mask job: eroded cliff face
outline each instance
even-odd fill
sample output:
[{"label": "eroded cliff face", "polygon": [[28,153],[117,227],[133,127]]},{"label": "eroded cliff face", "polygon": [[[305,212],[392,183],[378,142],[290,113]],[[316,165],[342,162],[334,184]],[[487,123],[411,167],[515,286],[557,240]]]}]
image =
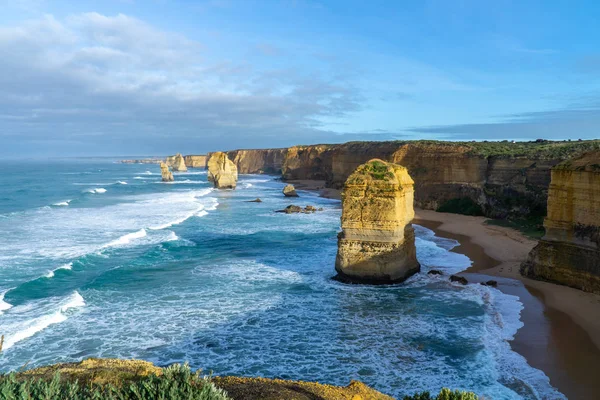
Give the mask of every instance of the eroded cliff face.
[{"label": "eroded cliff face", "polygon": [[[280,174],[287,150],[288,149],[255,149],[253,150],[237,150],[227,151],[226,153],[229,159],[236,165],[239,174]],[[213,153],[208,153],[209,157]]]},{"label": "eroded cliff face", "polygon": [[600,294],[600,151],[587,153],[578,158],[564,162],[553,168],[548,198],[548,215],[544,222],[546,234],[530,254],[528,259],[521,267],[521,274],[536,279],[546,280],[578,288],[587,291]]},{"label": "eroded cliff face", "polygon": [[402,281],[420,270],[416,255],[414,231],[411,222],[414,217],[413,203],[414,199],[413,181],[408,173],[407,169],[402,166],[374,159],[360,166],[346,181],[342,194],[342,215],[341,219],[342,231],[338,237],[338,250],[335,269],[341,279],[356,282],[379,283],[390,283]]},{"label": "eroded cliff face", "polygon": [[208,171],[207,176],[209,182],[213,182],[214,187],[220,189],[235,189],[236,185],[237,185],[238,173],[236,165],[230,160],[224,152],[216,152],[211,154],[207,164]]},{"label": "eroded cliff face", "polygon": [[334,145],[313,145],[309,146],[294,146],[287,149],[285,154],[285,158],[282,167],[282,177],[287,180],[323,180],[330,181],[332,174],[332,150],[337,147]]},{"label": "eroded cliff face", "polygon": [[207,160],[207,155],[186,155],[185,157],[184,155],[185,165],[189,168],[201,168],[205,169],[206,168]]},{"label": "eroded cliff face", "polygon": [[325,145],[294,146],[287,149],[240,150],[226,152],[228,156],[236,165],[240,173],[281,173],[284,180],[326,180],[326,186],[341,189],[349,176],[360,165],[374,158],[406,166],[415,183],[415,206],[427,209],[437,209],[453,199],[468,199],[477,205],[485,216],[497,218],[522,217],[543,217],[546,213],[546,205],[551,168],[563,161],[580,155],[592,148],[600,149],[600,141],[567,142],[553,143],[547,142],[522,144],[518,143],[413,141],[389,141],[385,142],[351,142],[343,144]]},{"label": "eroded cliff face", "polygon": [[177,155],[167,157],[165,162],[173,171],[178,172],[183,172],[187,171],[187,169],[185,161],[183,156],[179,153],[175,154]]}]

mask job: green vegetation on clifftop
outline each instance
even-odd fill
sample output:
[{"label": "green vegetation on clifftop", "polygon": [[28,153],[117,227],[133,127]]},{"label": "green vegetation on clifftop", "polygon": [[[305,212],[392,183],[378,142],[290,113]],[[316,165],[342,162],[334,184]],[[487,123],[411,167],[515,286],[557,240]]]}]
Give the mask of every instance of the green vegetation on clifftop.
[{"label": "green vegetation on clifftop", "polygon": [[[188,366],[176,364],[162,370],[162,374],[158,376],[153,374],[133,379],[129,373],[123,374],[122,381],[103,383],[97,383],[92,380],[64,379],[60,371],[56,371],[50,380],[41,377],[22,375],[14,373],[0,376],[0,398],[8,400],[35,399],[59,399],[80,400],[97,399],[118,400],[133,399],[140,400],[149,399],[227,400],[231,400],[226,393],[212,384],[208,378],[202,377],[197,373],[192,373]],[[92,370],[90,376],[94,375]]]}]

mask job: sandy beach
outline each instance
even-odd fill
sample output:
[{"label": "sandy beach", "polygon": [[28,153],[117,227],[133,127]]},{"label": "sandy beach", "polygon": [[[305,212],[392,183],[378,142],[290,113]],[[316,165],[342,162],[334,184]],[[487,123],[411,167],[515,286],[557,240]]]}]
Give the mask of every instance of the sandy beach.
[{"label": "sandy beach", "polygon": [[[521,313],[521,319],[524,325],[517,333],[511,345],[514,350],[526,358],[529,364],[545,372],[551,383],[569,398],[575,400],[600,399],[600,380],[597,375],[600,362],[600,296],[563,286],[524,278],[519,274],[519,266],[537,242],[512,229],[485,224],[486,218],[434,212],[436,211],[416,209],[415,223],[434,230],[438,236],[455,239],[461,244],[452,251],[467,255],[473,262],[472,267],[460,274],[474,284],[492,279],[498,281],[498,289],[505,293],[518,296],[524,307]],[[300,190],[314,190],[324,197],[340,199],[340,190],[325,188],[325,181],[299,180],[290,182]]]},{"label": "sandy beach", "polygon": [[491,279],[498,280],[498,290],[519,297],[524,306],[520,316],[524,324],[511,343],[512,348],[525,357],[529,364],[545,372],[552,384],[571,399],[600,399],[600,382],[597,369],[600,362],[600,296],[567,287],[525,278],[520,275],[519,266],[536,243],[516,230],[485,224],[486,218],[443,213],[427,210],[416,210],[416,223],[434,230],[438,236],[453,238],[461,243],[454,251],[467,255],[473,262],[473,266],[462,274],[471,282],[479,282]]}]

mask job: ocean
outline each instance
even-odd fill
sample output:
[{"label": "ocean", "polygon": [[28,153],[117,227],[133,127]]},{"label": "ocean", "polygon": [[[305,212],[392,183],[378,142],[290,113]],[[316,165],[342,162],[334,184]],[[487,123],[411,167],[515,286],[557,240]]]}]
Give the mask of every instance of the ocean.
[{"label": "ocean", "polygon": [[[269,175],[240,175],[237,190],[212,190],[203,170],[175,173],[175,182],[162,184],[158,165],[120,164],[114,159],[67,159],[47,161],[0,161],[0,335],[4,335],[4,349],[0,354],[0,372],[92,357],[140,358],[162,366],[181,361],[208,374],[254,376],[315,381],[345,386],[354,378],[395,397],[445,387],[470,390],[491,399],[563,399],[542,371],[530,367],[523,357],[511,350],[509,342],[521,326],[519,299],[489,287],[449,283],[447,277],[426,275],[430,268],[450,274],[466,269],[472,264],[466,256],[450,251],[460,243],[434,235],[431,230],[415,225],[418,257],[423,271],[402,284],[391,286],[346,285],[332,280],[341,212],[341,202],[319,197],[316,193],[299,191],[300,198],[285,198],[281,193],[284,183]],[[325,210],[312,214],[287,215],[273,212],[290,204],[314,205]],[[260,197],[263,203],[247,202]]]}]

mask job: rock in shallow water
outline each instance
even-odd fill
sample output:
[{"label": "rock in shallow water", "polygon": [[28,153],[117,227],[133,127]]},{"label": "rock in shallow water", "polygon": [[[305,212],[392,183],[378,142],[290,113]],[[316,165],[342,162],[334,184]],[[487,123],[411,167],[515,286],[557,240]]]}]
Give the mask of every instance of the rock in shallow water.
[{"label": "rock in shallow water", "polygon": [[276,212],[289,214],[296,213],[313,213],[317,211],[323,211],[323,207],[318,209],[314,206],[308,205],[304,208],[294,205],[290,205],[285,208],[286,209],[274,211]]},{"label": "rock in shallow water", "polygon": [[464,277],[455,275],[453,275],[450,277],[450,281],[453,282],[457,282],[463,285],[467,285],[468,284],[468,280]]},{"label": "rock in shallow water", "polygon": [[289,197],[299,197],[298,194],[297,194],[294,186],[290,184],[288,184],[283,188],[283,192],[284,196]]}]

